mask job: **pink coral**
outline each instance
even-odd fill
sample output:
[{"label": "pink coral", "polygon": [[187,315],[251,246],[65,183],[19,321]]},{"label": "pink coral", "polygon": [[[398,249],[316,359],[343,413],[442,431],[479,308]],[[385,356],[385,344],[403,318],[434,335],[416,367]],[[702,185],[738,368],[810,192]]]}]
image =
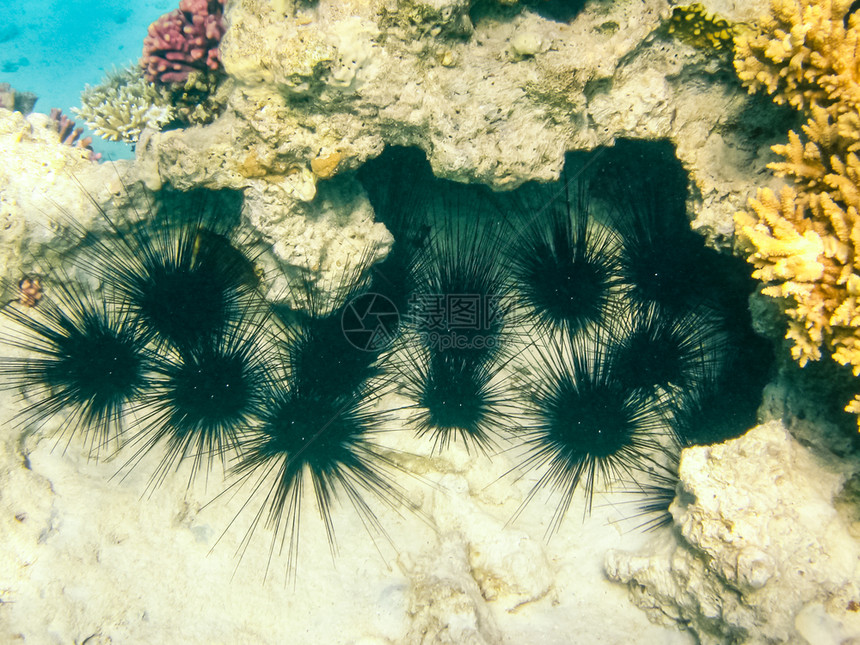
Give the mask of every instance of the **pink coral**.
[{"label": "pink coral", "polygon": [[94,152],[91,145],[92,141],[92,137],[79,138],[83,132],[83,128],[77,127],[74,120],[69,118],[58,108],[52,108],[50,112],[50,117],[55,124],[60,138],[61,143],[89,151],[88,152],[90,160],[95,161],[99,161],[102,157],[101,153]]},{"label": "pink coral", "polygon": [[142,63],[147,80],[163,84],[184,83],[193,70],[218,70],[220,66],[219,44],[225,31],[223,15],[224,0],[181,0],[179,8],[164,15],[150,25],[144,43]]}]

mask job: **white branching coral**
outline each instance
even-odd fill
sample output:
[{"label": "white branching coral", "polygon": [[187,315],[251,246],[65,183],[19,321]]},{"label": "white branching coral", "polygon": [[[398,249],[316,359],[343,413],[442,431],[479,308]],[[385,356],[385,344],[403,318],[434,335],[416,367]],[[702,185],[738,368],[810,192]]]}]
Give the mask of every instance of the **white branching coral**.
[{"label": "white branching coral", "polygon": [[175,119],[175,112],[169,91],[145,80],[139,65],[135,64],[124,69],[112,72],[100,85],[86,87],[81,96],[82,107],[73,111],[97,134],[108,140],[136,143],[143,129],[147,127],[159,129]]}]

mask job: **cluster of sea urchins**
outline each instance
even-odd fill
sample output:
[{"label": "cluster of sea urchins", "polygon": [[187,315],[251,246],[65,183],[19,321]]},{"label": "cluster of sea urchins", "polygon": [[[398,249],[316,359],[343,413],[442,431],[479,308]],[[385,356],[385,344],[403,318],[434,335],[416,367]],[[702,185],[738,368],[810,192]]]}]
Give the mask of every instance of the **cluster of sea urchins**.
[{"label": "cluster of sea urchins", "polygon": [[[746,300],[754,285],[742,262],[706,247],[703,239],[689,228],[686,177],[668,145],[649,150],[636,143],[619,143],[612,152],[589,159],[590,171],[551,188],[522,189],[509,199],[449,185],[441,199],[422,195],[423,217],[410,204],[408,220],[393,204],[411,203],[401,195],[377,195],[375,207],[397,238],[391,257],[397,267],[408,265],[410,296],[404,341],[393,362],[403,391],[413,400],[412,425],[439,450],[456,441],[491,455],[502,444],[521,449],[517,473],[535,469],[541,474],[524,503],[546,488],[559,499],[546,532],[555,531],[579,489],[584,493],[586,513],[590,512],[594,490],[615,486],[635,494],[643,527],[655,527],[667,522],[681,448],[696,443],[714,443],[737,435],[751,427],[772,360],[769,344],[753,334]],[[405,154],[392,165],[411,176],[410,200],[421,182]]]},{"label": "cluster of sea urchins", "polygon": [[[148,452],[160,455],[150,479],[153,486],[186,462],[192,478],[230,460],[232,474],[262,499],[245,539],[261,521],[272,529],[272,544],[286,544],[290,568],[296,560],[303,488],[310,485],[333,549],[332,503],[348,500],[368,528],[385,534],[367,496],[393,507],[413,506],[392,472],[403,467],[376,439],[392,423],[379,398],[393,388],[411,399],[409,424],[440,452],[454,441],[492,456],[502,443],[522,446],[521,469],[541,468],[541,476],[526,501],[546,486],[561,496],[548,530],[558,527],[577,489],[585,492],[588,510],[595,488],[616,483],[636,486],[644,514],[660,511],[648,526],[663,521],[681,446],[743,430],[750,384],[724,378],[727,369],[762,375],[737,363],[754,339],[746,322],[745,296],[724,293],[723,283],[732,284],[730,263],[690,232],[678,186],[622,185],[617,171],[593,175],[615,199],[602,222],[592,216],[587,182],[571,182],[556,199],[512,209],[482,193],[435,180],[401,150],[386,188],[367,185],[371,200],[397,241],[381,263],[361,262],[332,308],[324,302],[309,270],[292,281],[292,301],[304,303],[301,309],[270,305],[261,295],[259,270],[232,237],[240,205],[235,193],[164,190],[154,195],[148,219],[122,228],[103,212],[107,233],[80,232],[72,271],[45,272],[45,294],[36,301],[12,300],[2,309],[9,321],[0,340],[23,351],[0,361],[2,386],[23,392],[17,423],[30,426],[58,425],[58,437],[82,436],[96,458],[115,443],[127,454],[123,470],[137,467]],[[728,427],[719,413],[735,395],[744,419]],[[415,187],[418,177],[444,189],[449,199],[433,199]],[[510,381],[513,369],[528,376],[516,395]]]}]

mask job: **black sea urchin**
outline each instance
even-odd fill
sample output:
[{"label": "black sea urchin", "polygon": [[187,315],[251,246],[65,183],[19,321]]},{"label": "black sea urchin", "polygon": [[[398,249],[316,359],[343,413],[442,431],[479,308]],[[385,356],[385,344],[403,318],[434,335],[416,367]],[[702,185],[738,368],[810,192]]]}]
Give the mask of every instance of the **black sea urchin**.
[{"label": "black sea urchin", "polygon": [[761,403],[763,389],[769,378],[772,361],[772,353],[768,343],[750,333],[750,337],[738,345],[730,344],[722,369],[709,370],[701,386],[680,393],[671,400],[670,407],[670,422],[671,428],[681,446],[714,444],[738,437],[758,423],[757,412]]},{"label": "black sea urchin", "polygon": [[273,531],[270,560],[278,543],[279,552],[286,544],[288,573],[295,573],[299,543],[303,490],[310,485],[333,553],[337,552],[332,511],[336,501],[349,501],[370,533],[386,535],[366,497],[367,493],[394,508],[409,503],[404,492],[394,482],[389,470],[399,468],[374,439],[390,415],[378,406],[378,399],[386,391],[390,378],[382,369],[385,347],[364,344],[367,335],[355,333],[350,316],[362,317],[364,312],[349,309],[368,292],[369,262],[362,260],[351,274],[341,276],[340,284],[348,285],[335,294],[333,310],[327,311],[320,291],[307,270],[291,282],[292,300],[306,305],[304,310],[293,310],[285,306],[276,306],[273,311],[279,326],[276,355],[266,361],[274,367],[272,385],[255,428],[245,441],[233,472],[238,478],[236,486],[251,484],[253,497],[263,495],[262,502],[242,542],[244,550],[261,521]]},{"label": "black sea urchin", "polygon": [[588,193],[584,186],[578,185],[571,196],[566,185],[563,199],[556,199],[541,212],[523,212],[513,226],[519,231],[509,250],[511,270],[528,311],[527,319],[544,331],[555,328],[571,332],[579,331],[600,323],[610,301],[617,278],[617,241],[613,232],[591,220]]},{"label": "black sea urchin", "polygon": [[237,220],[239,208],[239,196],[229,191],[211,191],[199,190],[183,193],[168,188],[151,195],[153,201],[149,220],[123,231],[102,211],[115,235],[114,239],[86,235],[78,264],[112,288],[138,322],[143,336],[158,346],[166,342],[178,347],[187,348],[219,332],[226,323],[235,321],[237,300],[257,285],[253,262],[231,244],[228,233]]},{"label": "black sea urchin", "polygon": [[497,258],[506,227],[502,219],[485,220],[466,194],[445,206],[445,212],[430,219],[433,224],[426,247],[416,262],[415,287],[408,320],[410,331],[406,336],[406,347],[398,356],[397,365],[404,393],[414,401],[412,419],[419,434],[432,436],[435,449],[445,448],[453,440],[462,440],[468,449],[474,447],[486,452],[509,426],[511,418],[507,409],[504,383],[497,378],[503,368],[513,336],[506,330],[507,316],[512,304],[510,279],[505,264]]},{"label": "black sea urchin", "polygon": [[648,393],[658,391],[683,393],[703,386],[707,375],[720,370],[727,343],[727,335],[723,330],[720,319],[707,307],[688,312],[664,311],[660,306],[652,304],[631,308],[612,328],[616,337],[613,349],[619,379],[632,389]]},{"label": "black sea urchin", "polygon": [[704,284],[710,287],[710,268],[718,256],[716,252],[706,248],[703,239],[691,229],[687,214],[686,198],[688,193],[685,174],[669,146],[648,147],[637,142],[619,141],[610,155],[602,158],[591,180],[591,192],[608,201],[611,223],[620,235],[619,276],[629,300],[636,305],[658,304],[665,310],[685,311],[708,300],[711,296]]},{"label": "black sea urchin", "polygon": [[536,363],[538,381],[534,384],[528,403],[531,422],[525,427],[524,442],[527,453],[521,464],[524,469],[543,468],[543,473],[524,501],[523,507],[543,488],[552,488],[561,496],[547,532],[551,534],[557,529],[570,506],[575,491],[582,485],[586,501],[585,512],[590,513],[594,491],[598,483],[610,484],[623,478],[630,479],[633,472],[647,466],[660,445],[656,438],[662,430],[662,414],[653,399],[630,388],[620,379],[607,343],[599,336],[591,340],[578,334],[565,342],[551,340],[549,349],[539,351]]},{"label": "black sea urchin", "polygon": [[409,312],[410,326],[418,334],[418,342],[433,355],[450,351],[475,364],[491,361],[500,354],[506,344],[505,323],[512,304],[512,290],[506,265],[497,259],[507,225],[499,218],[487,219],[472,211],[469,204],[458,202],[446,206],[445,214],[434,217],[429,241],[417,263],[415,287]]},{"label": "black sea urchin", "polygon": [[263,489],[265,497],[245,537],[247,543],[262,518],[273,531],[271,550],[278,542],[287,544],[287,566],[290,571],[295,566],[299,543],[302,499],[305,485],[310,483],[333,553],[336,547],[332,507],[335,500],[349,501],[367,528],[384,535],[384,531],[365,496],[367,492],[394,508],[408,503],[404,494],[393,482],[389,470],[397,467],[372,439],[384,417],[374,406],[374,401],[363,392],[353,392],[337,398],[330,398],[305,389],[301,383],[287,380],[270,401],[259,429],[244,445],[245,449],[234,471],[243,480],[253,480],[253,492]]},{"label": "black sea urchin", "polygon": [[287,567],[293,573],[298,551],[302,496],[305,485],[310,483],[333,553],[336,549],[332,508],[335,499],[348,500],[370,531],[386,535],[364,494],[369,493],[390,506],[409,504],[405,495],[393,482],[389,470],[399,468],[373,440],[388,416],[377,407],[377,399],[385,388],[383,379],[377,379],[376,356],[372,354],[361,361],[356,355],[340,366],[325,361],[332,353],[317,355],[311,348],[321,348],[328,335],[318,328],[319,320],[306,319],[286,335],[283,344],[282,370],[261,415],[261,422],[243,446],[243,452],[234,471],[243,483],[252,479],[254,493],[268,486],[264,499],[244,539],[246,546],[261,518],[273,530],[272,551],[278,542],[287,544]]},{"label": "black sea urchin", "polygon": [[380,356],[391,343],[397,331],[397,324],[387,313],[396,318],[398,312],[386,310],[382,312],[374,310],[373,292],[367,291],[369,262],[362,260],[350,275],[341,276],[340,283],[347,285],[335,297],[335,306],[327,312],[318,286],[312,283],[310,271],[303,271],[299,277],[291,282],[292,299],[303,304],[306,308],[294,310],[280,304],[274,308],[275,317],[282,325],[281,344],[288,376],[303,391],[314,392],[326,397],[336,398],[364,388],[367,382],[381,374]]},{"label": "black sea urchin", "polygon": [[498,378],[503,366],[496,361],[476,363],[454,351],[434,353],[420,348],[408,348],[398,362],[404,393],[414,401],[410,420],[416,429],[418,436],[429,436],[433,439],[434,450],[444,450],[453,441],[462,442],[469,451],[474,447],[488,455],[496,447],[498,438],[509,433],[516,417],[509,404],[511,397],[503,381]]},{"label": "black sea urchin", "polygon": [[225,461],[229,453],[241,450],[243,441],[263,413],[270,398],[271,385],[269,368],[274,350],[266,330],[266,317],[256,315],[257,304],[249,301],[242,310],[239,324],[223,326],[191,346],[169,348],[155,362],[153,383],[143,399],[146,406],[130,445],[134,452],[125,465],[131,467],[146,453],[163,443],[165,454],[152,478],[152,484],[156,485],[172,470],[188,459],[192,461],[190,480],[202,469],[207,472],[215,460]]},{"label": "black sea urchin", "polygon": [[121,433],[124,415],[138,404],[143,392],[151,383],[151,358],[125,309],[111,307],[88,290],[71,282],[66,275],[63,280],[51,281],[46,286],[47,293],[36,302],[30,301],[29,306],[13,301],[3,306],[2,313],[15,324],[0,334],[0,342],[27,352],[32,356],[0,358],[0,378],[5,389],[20,389],[24,407],[14,417],[22,423],[40,425],[62,412],[67,413],[59,432],[71,437],[80,433],[89,441],[91,454],[98,458],[99,451]]},{"label": "black sea urchin", "polygon": [[629,502],[634,508],[633,512],[626,515],[624,519],[639,522],[634,528],[648,532],[672,525],[673,519],[670,508],[678,493],[679,475],[680,446],[674,445],[666,448],[659,462],[655,461],[649,464],[648,473],[637,474],[637,480],[627,484],[626,489],[619,492],[629,494],[632,498]]}]

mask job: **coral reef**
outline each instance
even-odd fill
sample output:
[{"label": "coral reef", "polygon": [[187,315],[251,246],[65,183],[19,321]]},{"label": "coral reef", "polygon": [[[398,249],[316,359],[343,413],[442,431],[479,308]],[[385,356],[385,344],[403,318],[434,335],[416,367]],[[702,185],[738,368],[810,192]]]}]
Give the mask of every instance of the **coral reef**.
[{"label": "coral reef", "polygon": [[[387,452],[417,478],[400,472],[395,484],[413,488],[422,477],[437,483],[424,491],[425,522],[381,504],[377,516],[386,533],[377,543],[352,538],[366,531],[359,518],[337,508],[338,559],[334,567],[322,522],[304,521],[303,562],[296,588],[285,584],[274,567],[270,583],[260,584],[270,550],[253,543],[238,566],[235,554],[244,539],[245,523],[220,536],[244,502],[247,490],[231,501],[229,494],[211,503],[225,482],[218,467],[189,487],[185,476],[171,476],[142,500],[139,494],[162,456],[158,453],[116,478],[117,460],[97,462],[73,444],[65,452],[44,436],[52,431],[48,423],[35,434],[7,426],[0,440],[1,508],[2,566],[0,640],[14,640],[16,633],[40,641],[50,632],[98,642],[172,641],[195,643],[252,638],[257,642],[331,642],[343,636],[356,642],[393,643],[451,638],[451,642],[498,642],[499,637],[527,643],[547,615],[548,644],[566,642],[570,633],[600,634],[608,644],[626,643],[633,632],[649,642],[688,645],[675,629],[649,624],[643,613],[623,601],[627,590],[606,581],[594,556],[608,544],[621,546],[622,535],[604,517],[614,509],[600,506],[594,522],[599,539],[587,538],[577,521],[569,522],[549,546],[530,533],[544,512],[538,505],[526,510],[526,520],[517,528],[505,524],[528,490],[528,481],[491,485],[514,466],[509,454],[490,461],[457,445],[441,454],[403,432],[385,432]],[[6,225],[0,255],[17,283],[30,255],[57,266],[65,235],[55,236],[55,224],[72,215],[89,231],[106,226],[73,176],[107,209],[125,202],[121,184],[136,188],[130,162],[92,164],[77,149],[61,144],[47,115],[24,116],[4,110],[0,111],[0,152],[9,163],[0,168],[0,200]],[[391,243],[383,225],[373,223],[369,204],[350,176],[337,176],[320,184],[317,196],[286,233],[304,246],[319,244],[349,274],[352,253],[377,239]],[[141,200],[134,200],[135,207],[110,212],[120,227],[127,227],[139,217]],[[381,409],[399,409],[389,427],[400,429],[407,423],[401,397],[381,402]],[[12,393],[3,391],[0,411],[21,411]],[[202,628],[182,618],[190,610],[203,617]],[[177,572],[169,586],[157,584],[166,569]],[[605,603],[615,605],[612,625],[605,625]],[[51,605],[51,624],[46,626],[43,607]],[[389,557],[388,538],[399,550]],[[440,554],[451,561],[440,569]]]},{"label": "coral reef", "polygon": [[89,191],[100,199],[107,201],[107,196],[118,190],[119,179],[128,173],[127,163],[99,164],[91,162],[91,151],[61,143],[55,121],[45,114],[35,113],[26,116],[0,108],[0,154],[5,161],[0,168],[0,219],[4,232],[0,244],[0,281],[16,285],[23,275],[29,274],[37,257],[44,265],[57,262],[58,255],[68,251],[69,244],[60,233],[71,212],[82,225],[98,227],[95,208],[84,191]]},{"label": "coral reef", "polygon": [[224,0],[181,0],[179,8],[164,15],[150,25],[144,42],[141,63],[145,71],[145,79],[160,84],[181,84],[188,80],[189,74],[195,71],[214,71],[220,68],[219,44],[225,31],[223,16]]},{"label": "coral reef", "polygon": [[231,82],[222,82],[219,45],[225,30],[223,15],[224,0],[182,0],[178,9],[164,15],[151,25],[144,41],[143,56],[138,64],[110,73],[100,85],[93,87],[87,86],[81,96],[82,107],[76,111],[94,132],[106,139],[136,144],[144,128],[159,130],[171,124],[177,126],[209,123],[219,114],[232,87]]},{"label": "coral reef", "polygon": [[170,98],[170,91],[157,87],[143,78],[136,64],[124,69],[112,71],[99,86],[87,86],[81,96],[81,107],[73,111],[84,120],[92,131],[110,141],[123,141],[136,144],[143,128],[159,129],[175,119],[175,110]]},{"label": "coral reef", "polygon": [[75,109],[76,113],[87,121],[88,126],[105,139],[136,144],[144,128],[160,130],[170,125],[190,125],[210,123],[223,108],[232,85],[229,81],[222,83],[215,73],[195,71],[189,74],[184,82],[163,86],[146,81],[138,64],[111,72],[100,85],[93,87],[87,86],[81,96],[81,108]]},{"label": "coral reef", "polygon": [[[763,19],[760,33],[748,33],[738,38],[736,65],[738,75],[751,91],[763,90],[772,95],[774,101],[791,105],[809,117],[800,134],[790,130],[788,143],[772,147],[785,160],[768,165],[779,176],[788,178],[795,187],[784,187],[778,196],[769,188],[761,189],[749,203],[750,210],[737,213],[735,217],[740,244],[746,247],[750,262],[757,268],[753,275],[767,284],[762,293],[783,300],[789,320],[787,338],[793,343],[792,356],[802,365],[821,358],[823,349],[841,364],[850,366],[860,376],[860,320],[857,297],[860,292],[860,272],[858,210],[860,206],[860,161],[855,153],[860,147],[860,84],[857,77],[858,19],[847,0],[773,0],[773,14]],[[848,410],[860,413],[860,399],[855,398]]]},{"label": "coral reef", "polygon": [[[335,181],[334,193],[354,190],[350,179],[339,180],[390,145],[410,145],[425,150],[436,175],[506,189],[533,179],[556,179],[568,149],[588,149],[621,137],[669,138],[677,143],[679,156],[692,172],[697,229],[715,243],[725,245],[732,233],[731,216],[740,206],[749,175],[731,168],[762,165],[758,142],[745,134],[747,97],[715,76],[722,63],[682,42],[652,38],[666,16],[663,1],[651,0],[642,4],[587,5],[569,24],[547,20],[531,11],[490,6],[473,13],[469,1],[424,4],[350,1],[340,5],[250,0],[228,6],[228,28],[220,47],[226,79],[218,84],[216,107],[226,106],[205,128],[183,128],[182,108],[165,85],[159,104],[172,112],[172,123],[152,123],[137,147],[141,175],[150,185],[165,180],[177,186],[244,189],[247,220],[262,238],[274,243],[278,261],[289,266],[320,266],[327,282],[339,273],[334,261],[344,253],[330,246],[347,238],[307,238],[299,224],[321,207],[316,194]],[[748,19],[756,4],[738,4],[723,13],[736,21]],[[116,112],[110,100],[99,99],[107,116]],[[688,82],[703,75],[716,83]],[[136,134],[146,125],[136,113]]]},{"label": "coral reef", "polygon": [[826,194],[817,195],[809,218],[797,192],[789,187],[784,187],[778,196],[768,188],[763,189],[749,202],[754,215],[742,211],[736,217],[741,238],[751,246],[750,261],[757,266],[754,276],[767,284],[762,293],[766,295],[787,300],[786,312],[790,318],[787,336],[793,343],[791,356],[803,366],[810,360],[820,360],[822,346],[827,346],[839,362],[855,364],[857,360],[851,356],[856,343],[856,322],[852,314],[858,278],[855,274],[853,241],[858,235],[855,210],[846,212]]},{"label": "coral reef", "polygon": [[[744,112],[750,101],[734,84],[724,83],[724,60],[674,38],[654,38],[671,12],[663,0],[634,3],[587,3],[570,22],[547,20],[539,14],[542,3],[506,8],[493,3],[457,1],[426,3],[349,0],[341,4],[248,0],[227,7],[228,28],[219,47],[226,75],[236,83],[228,98],[228,107],[205,133],[174,130],[153,135],[141,156],[172,183],[197,183],[203,167],[209,185],[236,188],[249,185],[280,203],[313,198],[318,181],[355,170],[390,144],[424,149],[437,176],[509,189],[531,180],[549,181],[558,178],[567,149],[590,149],[622,137],[672,139],[695,184],[695,227],[716,243],[726,244],[732,233],[731,214],[741,206],[749,175],[732,168],[762,166],[758,140],[745,130],[758,127]],[[751,3],[730,2],[720,13],[728,23],[751,20],[764,2]]]},{"label": "coral reef", "polygon": [[[747,443],[697,450],[685,466],[683,487],[701,497],[684,518],[685,545],[661,560],[616,556],[609,569],[634,589],[635,599],[672,628],[651,625],[623,600],[628,589],[608,583],[595,558],[610,544],[636,548],[618,528],[611,504],[595,504],[595,518],[585,523],[567,522],[548,545],[530,533],[546,519],[538,503],[525,509],[517,529],[505,523],[532,488],[528,477],[501,486],[491,484],[516,465],[506,453],[487,461],[457,449],[422,453],[410,439],[390,438],[390,453],[410,471],[437,483],[421,499],[428,522],[406,521],[388,508],[380,518],[395,545],[408,544],[392,562],[379,562],[376,546],[343,541],[336,571],[326,570],[329,546],[323,529],[310,538],[312,572],[300,579],[301,592],[258,584],[269,550],[249,548],[238,570],[232,554],[242,548],[242,534],[217,535],[242,504],[209,504],[219,474],[213,471],[207,494],[175,476],[142,505],[137,498],[146,463],[119,485],[106,468],[71,449],[63,456],[33,434],[9,433],[0,440],[0,469],[4,469],[3,568],[18,577],[0,585],[0,600],[8,617],[0,630],[37,639],[48,629],[68,640],[209,642],[223,638],[328,642],[332,631],[357,642],[497,642],[568,642],[572,633],[610,643],[628,643],[633,632],[641,642],[690,643],[693,637],[676,626],[687,621],[704,642],[725,642],[730,638],[816,640],[815,624],[850,633],[857,596],[853,588],[856,547],[832,510],[832,493],[845,479],[772,427]],[[199,128],[176,99],[178,83],[146,84],[138,67],[127,81],[137,95],[118,87],[95,99],[105,132],[128,133],[139,154],[129,179],[124,165],[90,164],[74,148],[60,145],[47,117],[22,118],[0,110],[0,150],[15,172],[0,168],[0,214],[12,231],[2,238],[3,275],[18,282],[30,255],[56,252],[51,218],[58,218],[57,202],[86,221],[94,210],[68,176],[73,173],[104,205],[117,195],[117,168],[124,182],[238,188],[246,194],[239,236],[267,251],[258,257],[267,277],[284,268],[311,267],[315,283],[333,285],[351,272],[360,248],[387,249],[391,241],[353,172],[390,144],[424,149],[438,175],[502,189],[559,174],[567,150],[592,148],[625,137],[673,140],[695,186],[686,213],[711,242],[725,243],[733,233],[731,216],[764,166],[775,120],[727,78],[714,42],[658,37],[672,7],[664,0],[589,3],[569,22],[546,20],[538,11],[543,0],[508,7],[458,0],[428,2],[244,0],[230,3],[222,48],[226,80],[216,84],[228,107]],[[812,213],[806,187],[794,190],[795,210],[769,207],[775,228],[790,239],[809,268],[810,286],[854,261],[828,232],[843,224],[850,244],[854,213],[831,197],[846,214],[802,228],[798,206]],[[717,8],[729,24],[750,20],[764,3],[723,0]],[[184,81],[210,89],[217,74],[195,69]],[[810,170],[806,180],[835,196],[823,175]],[[262,284],[272,299],[289,292],[282,281]],[[771,563],[801,566],[804,576],[771,569]],[[50,625],[32,620],[46,604],[53,609]],[[342,536],[364,531],[359,521],[345,520]],[[170,585],[158,584],[164,570],[177,571]],[[765,223],[749,224],[765,239],[771,230]],[[402,396],[381,405],[402,408]],[[800,565],[793,552],[814,560]],[[202,618],[189,627],[189,611]],[[710,481],[694,479],[700,467]],[[260,612],[276,618],[261,625]]]},{"label": "coral reef", "polygon": [[772,0],[771,12],[762,16],[758,31],[749,31],[737,40],[737,55],[735,65],[739,77],[753,92],[761,89],[772,95],[775,102],[788,104],[799,110],[809,109],[814,105],[828,107],[840,102],[843,106],[835,111],[834,116],[858,105],[860,98],[854,62],[857,56],[856,47],[858,36],[853,26],[855,15],[849,12],[852,0]]},{"label": "coral reef", "polygon": [[715,446],[686,449],[680,464],[681,493],[670,507],[680,542],[660,554],[632,555],[615,551],[607,554],[606,567],[609,577],[628,584],[632,600],[658,622],[681,622],[694,632],[702,645],[717,645],[728,642],[763,643],[848,643],[860,633],[860,616],[854,608],[860,598],[858,559],[860,552],[852,519],[834,509],[835,501],[852,472],[852,466],[833,457],[821,458],[795,440],[779,422],[773,421],[757,427],[740,438]]},{"label": "coral reef", "polygon": [[233,81],[223,79],[218,73],[209,71],[203,72],[194,70],[183,83],[177,83],[169,85],[170,93],[170,101],[179,125],[198,125],[210,123],[219,115],[226,105],[227,99],[233,88]]}]

